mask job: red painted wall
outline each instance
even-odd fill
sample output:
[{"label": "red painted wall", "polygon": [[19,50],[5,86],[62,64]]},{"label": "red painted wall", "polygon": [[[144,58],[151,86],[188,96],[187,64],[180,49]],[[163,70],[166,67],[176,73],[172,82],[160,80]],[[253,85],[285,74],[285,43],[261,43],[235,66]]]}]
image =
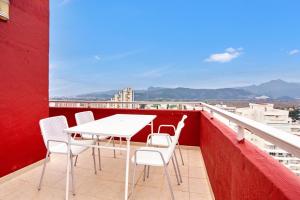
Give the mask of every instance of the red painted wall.
[{"label": "red painted wall", "polygon": [[[159,124],[171,124],[176,125],[181,119],[185,113],[188,117],[186,120],[186,125],[182,131],[180,138],[180,144],[187,145],[195,146],[199,146],[199,128],[200,112],[196,111],[161,110],[155,110],[121,109],[100,109],[96,108],[92,109],[82,108],[49,108],[49,116],[65,115],[68,120],[69,126],[73,126],[76,125],[75,120],[75,113],[83,111],[90,110],[93,112],[96,119],[102,118],[108,116],[115,114],[153,114],[158,116],[154,121],[154,131],[157,131]],[[138,134],[131,139],[134,141],[145,142],[150,131],[150,125],[141,130]],[[170,130],[165,130],[166,131]]]},{"label": "red painted wall", "polygon": [[273,200],[283,200],[287,199],[292,200],[296,200],[300,199],[300,178],[295,175],[277,161],[250,143],[246,141],[243,143],[238,143],[234,132],[216,119],[210,119],[210,115],[203,111],[200,120],[200,145],[209,177],[214,193],[216,200],[264,200],[268,199]]},{"label": "red painted wall", "polygon": [[0,20],[0,115],[0,177],[12,172],[37,161],[44,157],[45,150],[38,125],[38,120],[48,116],[48,65],[49,43],[49,4],[48,0],[10,0],[10,20],[7,22]]}]

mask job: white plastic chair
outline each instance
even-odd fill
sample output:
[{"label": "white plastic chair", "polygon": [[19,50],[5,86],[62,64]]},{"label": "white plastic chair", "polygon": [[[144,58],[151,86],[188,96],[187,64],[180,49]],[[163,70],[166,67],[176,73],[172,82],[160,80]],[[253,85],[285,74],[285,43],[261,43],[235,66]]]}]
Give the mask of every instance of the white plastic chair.
[{"label": "white plastic chair", "polygon": [[[95,120],[94,116],[92,111],[85,111],[77,113],[75,115],[76,122],[77,124],[78,125],[90,122]],[[113,145],[115,148],[115,142],[113,137],[105,136],[97,136],[97,143],[99,146],[99,142],[102,140],[105,140],[109,138],[110,138],[109,142],[112,140],[113,140]],[[84,140],[94,139],[94,136],[89,134],[81,134],[81,138]],[[98,152],[99,168],[101,171],[101,163],[100,148],[98,148]],[[75,161],[74,165],[76,166],[77,161],[78,157],[77,155]],[[116,158],[116,153],[114,149],[114,158]],[[76,135],[75,136],[76,138]]]},{"label": "white plastic chair", "polygon": [[[42,119],[39,123],[42,135],[47,151],[43,166],[43,168],[39,183],[38,190],[40,190],[45,171],[47,160],[51,154],[55,153],[58,154],[63,154],[68,155],[68,147],[67,149],[68,142],[68,138],[67,134],[62,131],[68,127],[67,120],[65,116],[58,116]],[[78,155],[88,149],[88,147],[79,146],[75,145],[71,145],[71,155],[69,159],[71,160],[71,170],[72,184],[73,194],[75,194],[74,185],[74,174],[73,161],[73,157]],[[92,140],[83,140],[85,141],[78,140],[74,140],[72,137],[71,142],[74,143],[89,145],[94,145],[96,141]],[[95,157],[94,148],[92,148],[95,174],[97,173]]]},{"label": "white plastic chair", "polygon": [[[168,142],[169,146],[165,148],[157,147],[148,147],[150,146],[142,147],[140,148],[135,151],[135,155],[132,157],[132,161],[134,164],[132,183],[132,198],[134,194],[135,178],[135,170],[137,165],[144,165],[144,178],[145,176],[145,172],[146,166],[149,166],[164,167],[164,172],[167,179],[168,184],[170,191],[172,199],[174,200],[174,196],[171,184],[170,178],[167,167],[170,161],[172,161],[178,185],[180,185],[181,179],[180,181],[178,176],[180,176],[181,177],[179,168],[175,152],[176,145],[178,141],[179,137],[181,131],[184,126],[184,122],[179,122],[173,138],[169,137],[171,136],[167,134],[161,134],[160,137],[164,137]],[[148,137],[149,140],[149,138],[152,134],[151,133]],[[175,157],[175,162],[174,160]]]},{"label": "white plastic chair", "polygon": [[[162,134],[161,132],[161,128],[164,127],[168,127],[173,129],[173,130],[175,134],[176,128],[174,125],[169,125],[163,124],[161,125],[160,125],[158,129],[158,133],[155,133],[151,134],[151,137],[149,141],[146,142],[151,144],[150,145],[162,147],[167,147],[169,143],[168,139],[167,137],[163,137],[159,136]],[[180,155],[182,163],[183,166],[184,164],[184,162],[180,146],[179,142],[178,140],[177,146],[179,150]],[[183,124],[187,117],[186,114],[185,116],[184,114],[180,122],[183,122]],[[171,135],[169,134],[171,139],[174,138],[174,135]],[[162,133],[164,134],[168,134],[168,133]]]}]

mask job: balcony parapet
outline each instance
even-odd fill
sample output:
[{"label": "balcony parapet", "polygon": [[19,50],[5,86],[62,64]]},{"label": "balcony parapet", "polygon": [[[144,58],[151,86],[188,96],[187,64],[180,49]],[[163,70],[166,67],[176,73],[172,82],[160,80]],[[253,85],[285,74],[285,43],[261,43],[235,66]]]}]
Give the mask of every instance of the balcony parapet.
[{"label": "balcony parapet", "polygon": [[203,108],[209,111],[213,114],[215,113],[221,116],[234,123],[238,126],[237,141],[244,141],[244,130],[248,130],[250,132],[275,145],[299,158],[300,158],[300,137],[286,132],[272,127],[258,122],[238,115],[221,109],[202,102],[201,104]]},{"label": "balcony parapet", "polygon": [[212,118],[209,112],[202,111],[200,126],[200,146],[211,185],[216,199],[237,200],[245,199],[254,200],[264,200],[268,199],[277,200],[298,200],[300,195],[300,178],[266,153],[259,149],[247,140],[243,142],[238,142],[236,138],[236,133],[229,127],[221,122],[216,118]]}]

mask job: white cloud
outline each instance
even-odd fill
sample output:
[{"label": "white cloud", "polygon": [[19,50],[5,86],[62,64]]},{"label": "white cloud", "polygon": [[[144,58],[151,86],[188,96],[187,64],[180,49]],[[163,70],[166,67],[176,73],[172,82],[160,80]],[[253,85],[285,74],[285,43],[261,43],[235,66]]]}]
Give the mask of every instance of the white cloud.
[{"label": "white cloud", "polygon": [[224,50],[226,51],[222,53],[216,53],[211,55],[203,61],[208,62],[215,62],[224,63],[229,62],[234,59],[240,56],[243,52],[243,48],[238,48],[236,49],[231,47]]},{"label": "white cloud", "polygon": [[94,58],[99,61],[100,59],[101,61],[101,56],[97,55],[95,55]]},{"label": "white cloud", "polygon": [[140,74],[138,74],[139,77],[144,78],[154,78],[161,77],[163,74],[163,69],[155,69],[147,71],[146,71]]},{"label": "white cloud", "polygon": [[114,54],[108,55],[101,55],[103,54],[99,55],[99,54],[94,56],[94,60],[95,58],[98,62],[99,60],[106,61],[112,61],[119,60],[132,56],[139,54],[139,53],[143,51],[141,50],[131,50],[133,51],[128,51]]},{"label": "white cloud", "polygon": [[291,55],[295,55],[300,53],[300,50],[298,49],[294,49],[288,52],[290,56]]},{"label": "white cloud", "polygon": [[145,72],[135,74],[135,77],[142,78],[158,78],[164,76],[166,72],[169,72],[169,68],[170,69],[172,65],[167,65],[157,68],[152,69],[147,71],[143,71]]}]

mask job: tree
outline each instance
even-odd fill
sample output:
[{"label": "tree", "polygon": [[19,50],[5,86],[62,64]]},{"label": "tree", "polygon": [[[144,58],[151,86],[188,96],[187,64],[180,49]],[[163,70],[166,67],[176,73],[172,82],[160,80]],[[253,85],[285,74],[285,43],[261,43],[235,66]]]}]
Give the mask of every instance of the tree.
[{"label": "tree", "polygon": [[300,119],[300,109],[295,109],[289,112],[289,117],[291,117],[293,121],[296,121]]}]

